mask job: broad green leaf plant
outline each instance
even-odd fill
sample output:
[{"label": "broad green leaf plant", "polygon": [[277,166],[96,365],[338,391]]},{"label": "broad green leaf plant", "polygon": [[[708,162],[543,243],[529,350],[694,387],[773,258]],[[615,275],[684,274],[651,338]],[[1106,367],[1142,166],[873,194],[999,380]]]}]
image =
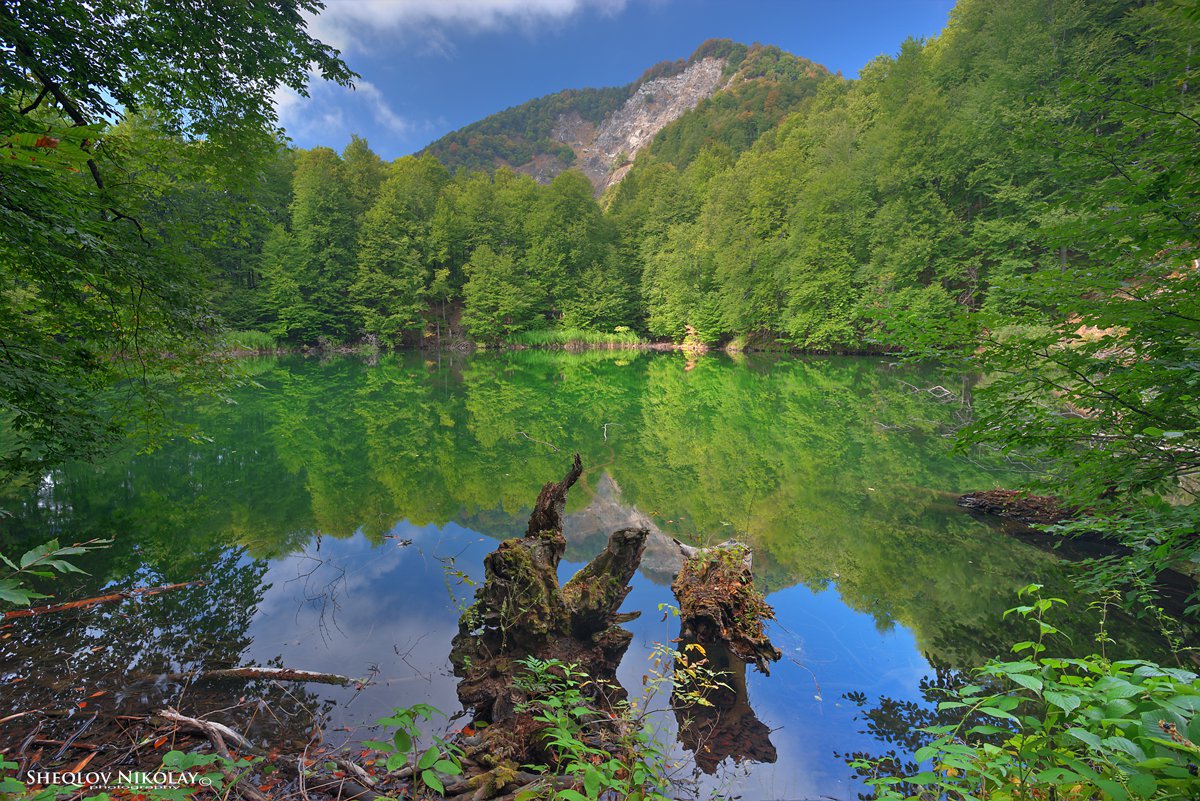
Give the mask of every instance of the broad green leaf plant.
[{"label": "broad green leaf plant", "polygon": [[[925,728],[936,738],[913,755],[925,768],[910,776],[881,776],[873,763],[862,759],[854,765],[876,777],[868,780],[880,800],[1019,801],[1042,799],[1077,801],[1191,800],[1200,797],[1200,682],[1196,673],[1136,659],[1112,661],[1099,654],[1079,659],[1050,656],[1044,639],[1060,632],[1044,618],[1062,599],[1040,597],[1040,585],[1031,584],[1020,592],[1028,601],[1006,612],[1033,622],[1037,636],[1014,645],[1015,660],[991,659],[979,672],[981,682],[950,691],[938,710],[961,710],[961,722]],[[992,722],[977,723],[981,716]]]},{"label": "broad green leaf plant", "polygon": [[63,557],[79,555],[108,546],[113,541],[109,539],[94,539],[68,546],[60,546],[57,538],[26,551],[17,562],[0,553],[0,561],[11,570],[0,578],[0,603],[27,606],[34,600],[49,597],[34,590],[27,584],[30,577],[52,578],[62,573],[86,573]]}]

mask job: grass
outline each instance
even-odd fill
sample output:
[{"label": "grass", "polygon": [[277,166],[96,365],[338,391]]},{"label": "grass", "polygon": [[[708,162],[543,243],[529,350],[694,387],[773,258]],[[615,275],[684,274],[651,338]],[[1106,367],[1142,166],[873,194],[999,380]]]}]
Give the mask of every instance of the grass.
[{"label": "grass", "polygon": [[234,350],[263,351],[272,351],[277,349],[278,344],[273,336],[265,332],[254,330],[230,331],[223,334],[223,340],[227,349]]},{"label": "grass", "polygon": [[530,347],[583,346],[606,347],[641,345],[646,341],[629,329],[609,333],[575,328],[550,328],[521,332],[510,338],[511,343]]}]

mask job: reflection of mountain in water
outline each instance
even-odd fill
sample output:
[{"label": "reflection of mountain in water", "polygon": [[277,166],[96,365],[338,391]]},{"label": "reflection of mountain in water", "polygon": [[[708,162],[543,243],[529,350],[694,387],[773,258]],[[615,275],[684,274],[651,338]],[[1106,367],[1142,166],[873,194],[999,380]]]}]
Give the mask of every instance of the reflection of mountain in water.
[{"label": "reflection of mountain in water", "polygon": [[641,562],[641,572],[656,583],[669,585],[683,563],[682,553],[669,536],[663,533],[650,517],[632,505],[623,505],[621,497],[621,490],[612,476],[605,472],[595,481],[592,497],[585,508],[567,515],[564,530],[568,545],[567,558],[572,561],[585,561],[603,548],[611,532],[626,528],[645,529],[650,532]]},{"label": "reflection of mountain in water", "polygon": [[[254,362],[259,388],[237,392],[237,404],[214,404],[191,415],[210,443],[175,442],[159,451],[57,470],[35,491],[2,500],[14,516],[0,533],[0,549],[18,550],[22,542],[53,535],[75,539],[118,533],[123,563],[97,579],[126,577],[143,564],[189,579],[198,553],[240,545],[257,558],[281,558],[315,542],[361,534],[380,544],[401,520],[418,526],[458,524],[495,539],[519,534],[541,484],[560,475],[571,452],[580,452],[587,471],[568,506],[569,561],[586,562],[614,529],[641,524],[653,532],[643,571],[652,581],[666,583],[676,563],[667,538],[706,543],[736,536],[752,544],[759,586],[770,594],[801,583],[814,591],[835,585],[843,604],[872,616],[881,630],[899,623],[913,632],[923,650],[954,666],[977,662],[1010,642],[999,621],[1018,587],[1035,580],[1072,599],[1071,620],[1059,622],[1084,649],[1095,630],[1087,599],[1074,594],[1059,572],[1059,559],[992,530],[952,506],[953,493],[1007,483],[1005,474],[950,453],[943,426],[959,421],[960,404],[939,404],[910,386],[968,386],[930,370],[891,367],[871,359],[838,358],[736,363],[722,357],[702,358],[691,370],[673,354],[520,352],[480,354],[433,363],[402,354],[367,366],[353,359]],[[1115,653],[1152,654],[1139,628],[1114,627]]]}]

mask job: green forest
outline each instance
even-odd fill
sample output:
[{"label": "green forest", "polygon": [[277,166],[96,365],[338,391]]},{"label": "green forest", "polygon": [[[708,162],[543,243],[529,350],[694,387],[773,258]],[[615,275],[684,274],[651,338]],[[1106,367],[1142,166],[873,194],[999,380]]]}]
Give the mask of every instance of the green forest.
[{"label": "green forest", "polygon": [[[1105,631],[1058,659],[1044,642],[1053,605],[1033,584],[1017,611],[1038,633],[1001,655],[995,642],[937,644],[988,661],[983,683],[947,691],[944,710],[967,709],[951,724],[931,726],[914,763],[861,761],[857,767],[882,798],[1011,799],[1193,799],[1199,791],[1200,709],[1196,643],[1185,640],[1200,613],[1197,593],[1172,615],[1163,610],[1160,575],[1200,576],[1200,114],[1200,4],[1193,0],[959,0],[938,36],[906,41],[850,79],[774,47],[710,40],[689,59],[657,65],[628,87],[563,92],[505,111],[389,163],[356,135],[344,149],[292,147],[270,100],[281,86],[304,95],[315,76],[348,87],[361,77],[305,27],[319,0],[273,0],[193,6],[156,0],[11,0],[0,5],[0,471],[4,503],[57,468],[208,435],[184,410],[256,388],[245,352],[359,353],[552,347],[681,348],[696,360],[707,350],[879,355],[972,376],[969,418],[947,435],[960,450],[1030,465],[1018,488],[1051,494],[1071,514],[1052,534],[1098,538],[1116,547],[1084,562],[1070,603],[1111,605],[1160,629],[1176,665],[1107,659]],[[321,451],[422,410],[464,420],[457,395],[430,401],[408,373],[380,374],[358,426],[296,425],[275,457],[341,487],[314,495],[316,511],[296,525],[344,536],[355,530],[353,509],[388,509],[432,482],[469,481],[453,500],[479,513],[530,498],[548,469],[506,482],[440,467],[411,482],[374,463],[361,481],[322,473]],[[515,168],[544,155],[569,168],[575,154],[549,137],[560,112],[597,122],[650,79],[674,75],[707,56],[724,58],[728,86],[658,132],[619,182],[599,195],[584,172],[565,168],[546,184]],[[788,452],[749,459],[758,431],[791,422],[769,403],[729,431],[727,453],[664,448],[664,462],[710,476],[708,459],[759,479],[831,445],[809,418]],[[645,369],[662,399],[644,427],[683,443],[708,407],[668,368]],[[489,416],[508,424],[569,366],[532,381],[503,383],[469,417],[484,440]],[[716,526],[703,486],[649,469],[627,480],[634,494],[655,489]],[[940,626],[899,587],[888,591],[896,612],[934,640]],[[769,550],[780,573],[815,586],[828,578],[804,570],[781,534]],[[0,601],[28,603],[24,564],[6,561]],[[414,496],[417,517],[445,524],[455,512]],[[984,613],[961,600],[940,605],[964,627]],[[710,390],[737,406],[739,379],[722,373]],[[279,398],[270,413],[285,419],[299,396]],[[466,381],[485,398],[489,377],[468,372]],[[856,556],[882,564],[891,552]]]}]

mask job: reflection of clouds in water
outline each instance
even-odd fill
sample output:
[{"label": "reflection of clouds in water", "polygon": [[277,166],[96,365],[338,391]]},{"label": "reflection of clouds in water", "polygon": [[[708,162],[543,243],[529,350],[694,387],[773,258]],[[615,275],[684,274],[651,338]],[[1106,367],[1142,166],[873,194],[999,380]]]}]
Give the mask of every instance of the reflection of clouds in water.
[{"label": "reflection of clouds in water", "polygon": [[764,797],[852,796],[849,769],[833,757],[834,752],[847,753],[876,745],[872,737],[858,733],[865,725],[853,719],[858,709],[841,695],[856,689],[903,699],[921,700],[916,686],[920,678],[931,671],[911,633],[900,625],[881,633],[873,617],[845,606],[834,588],[815,593],[800,585],[772,594],[768,599],[790,632],[772,624],[768,629],[786,655],[768,677],[748,672],[749,699],[763,721],[776,730],[772,735],[781,757],[773,778],[756,771],[751,780]]},{"label": "reflection of clouds in water", "polygon": [[[477,579],[482,574],[482,558],[497,542],[452,524],[441,529],[400,523],[382,544],[374,547],[362,534],[343,540],[324,538],[320,551],[290,556],[272,563],[267,578],[271,585],[250,628],[255,641],[245,658],[263,662],[280,655],[285,666],[362,677],[377,666],[380,675],[351,707],[334,710],[334,725],[371,722],[395,706],[427,702],[450,714],[458,709],[454,679],[449,675],[448,654],[458,615],[449,597],[441,557],[456,556],[455,566]],[[353,688],[322,688],[323,694],[344,703],[354,695]],[[336,613],[328,602],[309,600],[328,586],[336,593]],[[459,598],[470,594],[458,586]],[[403,539],[412,539],[412,545],[400,546]]]},{"label": "reflection of clouds in water", "polygon": [[[310,588],[337,576],[341,585],[336,627],[321,630],[319,605],[305,601],[305,580],[295,580],[313,567],[302,554],[273,562],[266,578],[272,584],[251,627],[254,642],[247,657],[263,662],[279,654],[287,666],[362,676],[374,665],[381,671],[377,682],[349,706],[335,709],[332,726],[370,723],[395,706],[427,702],[450,714],[459,709],[447,659],[459,612],[450,601],[442,559],[454,555],[454,567],[480,580],[483,558],[498,542],[456,525],[417,527],[401,522],[381,545],[374,546],[361,534],[347,540],[325,539],[317,556],[328,562],[309,579]],[[899,625],[881,634],[871,616],[844,606],[835,589],[815,593],[799,585],[769,596],[786,629],[773,625],[771,632],[786,655],[769,677],[748,671],[749,701],[760,719],[772,729],[771,739],[779,754],[775,764],[733,766],[728,760],[715,777],[704,777],[699,789],[733,792],[746,799],[853,797],[849,770],[832,755],[866,748],[874,743],[854,720],[856,708],[840,696],[853,688],[900,698],[917,698],[916,682],[929,670],[910,632]],[[623,610],[642,610],[642,616],[628,625],[635,635],[617,678],[637,696],[656,644],[678,636],[678,620],[658,612],[658,604],[675,604],[669,588],[638,574]],[[344,703],[354,696],[353,688],[320,688],[321,694]],[[658,723],[667,742],[675,741],[674,717],[665,714]],[[565,580],[583,565],[564,562],[559,574]],[[456,586],[458,600],[469,603],[473,589]],[[657,706],[666,705],[671,688],[663,688]],[[676,757],[687,756],[676,746]]]},{"label": "reflection of clouds in water", "polygon": [[[727,761],[716,777],[704,779],[704,790],[722,789],[722,783],[736,782],[733,792],[745,799],[852,797],[857,790],[851,786],[849,769],[832,755],[871,747],[876,741],[858,732],[864,726],[853,719],[858,708],[840,696],[853,689],[918,701],[917,682],[930,671],[911,633],[899,625],[881,634],[872,616],[847,608],[834,589],[816,593],[798,585],[770,595],[769,600],[790,633],[773,624],[768,631],[784,652],[784,659],[772,666],[770,676],[747,670],[749,702],[759,718],[773,730],[771,740],[778,752],[777,763],[736,767]],[[672,616],[663,622],[658,603],[676,604],[670,589],[637,575],[623,610],[642,610],[643,616],[627,625],[636,635],[617,675],[632,694],[638,692],[656,642],[667,643],[678,635],[678,620]],[[664,729],[674,734],[674,720],[663,720]]]}]

